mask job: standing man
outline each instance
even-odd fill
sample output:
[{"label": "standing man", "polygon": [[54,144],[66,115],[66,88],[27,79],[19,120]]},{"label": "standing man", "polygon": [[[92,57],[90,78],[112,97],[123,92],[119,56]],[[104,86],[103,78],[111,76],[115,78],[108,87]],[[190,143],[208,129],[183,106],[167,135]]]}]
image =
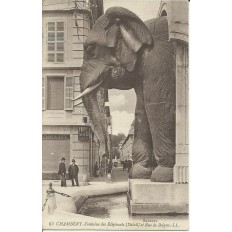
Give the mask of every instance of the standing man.
[{"label": "standing man", "polygon": [[106,175],[107,175],[108,165],[108,157],[107,159],[106,154],[103,154],[101,162],[101,171],[103,175],[101,176]]},{"label": "standing man", "polygon": [[127,166],[128,170],[128,174],[129,173],[132,166],[133,162],[132,160],[128,160],[128,168]]},{"label": "standing man", "polygon": [[123,159],[121,162],[123,166],[123,172],[125,169],[125,161]]},{"label": "standing man", "polygon": [[66,172],[65,159],[63,156],[59,165],[59,169],[58,174],[60,175],[61,183],[61,187],[66,187]]},{"label": "standing man", "polygon": [[108,168],[108,174],[111,174],[113,166],[112,163],[112,161],[109,161]]},{"label": "standing man", "polygon": [[77,186],[79,186],[78,177],[79,168],[78,167],[75,163],[75,159],[72,159],[72,164],[70,165],[68,170],[69,174],[69,178],[70,178],[72,182],[72,186],[74,186],[74,179],[75,181]]},{"label": "standing man", "polygon": [[97,177],[98,177],[98,173],[99,167],[98,166],[98,162],[96,162],[94,166],[94,176]]}]

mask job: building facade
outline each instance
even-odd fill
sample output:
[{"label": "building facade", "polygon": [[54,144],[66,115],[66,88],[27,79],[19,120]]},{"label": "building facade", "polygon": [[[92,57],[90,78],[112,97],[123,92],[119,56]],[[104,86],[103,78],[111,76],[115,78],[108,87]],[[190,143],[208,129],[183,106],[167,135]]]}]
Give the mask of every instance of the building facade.
[{"label": "building facade", "polygon": [[126,138],[123,142],[120,149],[121,149],[121,159],[122,161],[127,160],[132,160],[132,149],[134,138],[134,120],[130,128],[130,129]]},{"label": "building facade", "polygon": [[[80,93],[80,71],[83,61],[83,45],[89,31],[96,20],[103,12],[103,5],[102,0],[69,0],[65,1],[55,0],[43,0],[43,56],[42,97],[42,117],[43,123],[42,134],[42,158],[43,164],[42,169],[43,175],[43,179],[57,179],[58,166],[62,157],[65,157],[67,168],[73,158],[79,166],[79,178],[82,179],[83,174],[92,175],[95,161],[99,162],[102,153],[99,149],[99,140],[94,132],[94,129],[83,104],[75,105],[73,98],[77,97]],[[108,127],[110,115],[109,109],[106,109],[105,105],[107,94],[107,90],[99,89],[99,105],[106,122],[106,127]]]}]

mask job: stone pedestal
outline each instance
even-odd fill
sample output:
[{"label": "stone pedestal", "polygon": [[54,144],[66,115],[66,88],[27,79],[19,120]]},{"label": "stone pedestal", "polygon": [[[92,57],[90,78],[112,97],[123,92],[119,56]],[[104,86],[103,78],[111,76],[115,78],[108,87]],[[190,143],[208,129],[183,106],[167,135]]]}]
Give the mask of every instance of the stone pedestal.
[{"label": "stone pedestal", "polygon": [[163,183],[159,182],[152,182],[147,179],[130,179],[129,182],[128,200],[130,213],[133,215],[140,214],[188,214],[188,184]]}]

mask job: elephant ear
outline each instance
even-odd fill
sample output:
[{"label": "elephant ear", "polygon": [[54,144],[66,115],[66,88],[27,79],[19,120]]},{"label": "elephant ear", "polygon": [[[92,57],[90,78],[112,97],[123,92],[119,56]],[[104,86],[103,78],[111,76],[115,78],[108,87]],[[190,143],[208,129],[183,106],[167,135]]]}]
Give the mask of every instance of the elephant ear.
[{"label": "elephant ear", "polygon": [[[121,35],[120,37],[120,30],[119,26],[115,23],[115,24],[109,27],[106,31],[106,43],[107,47],[114,48],[115,48],[116,54],[116,56],[119,61],[129,72],[133,71],[135,64],[137,60],[137,55],[134,49],[133,49],[129,46],[127,42],[123,37],[123,39],[119,38],[124,36]],[[137,45],[136,42],[135,45]]]},{"label": "elephant ear", "polygon": [[119,27],[115,24],[114,25],[110,27],[110,28],[106,30],[106,45],[109,47],[115,47],[116,45],[117,40],[119,31]]},{"label": "elephant ear", "polygon": [[124,41],[125,40],[118,40],[116,51],[116,55],[121,64],[128,70],[126,71],[132,72],[134,70],[135,64],[137,60],[137,55],[133,50],[128,48]]},{"label": "elephant ear", "polygon": [[124,8],[120,7],[112,7],[107,10],[105,14],[109,21],[109,24],[105,27],[109,28],[110,26],[109,25],[115,24],[115,28],[117,24],[118,25],[120,29],[120,31],[126,45],[135,52],[136,52],[140,49],[143,44],[152,45],[153,45],[153,39],[148,29],[143,22],[137,15],[130,11]]}]

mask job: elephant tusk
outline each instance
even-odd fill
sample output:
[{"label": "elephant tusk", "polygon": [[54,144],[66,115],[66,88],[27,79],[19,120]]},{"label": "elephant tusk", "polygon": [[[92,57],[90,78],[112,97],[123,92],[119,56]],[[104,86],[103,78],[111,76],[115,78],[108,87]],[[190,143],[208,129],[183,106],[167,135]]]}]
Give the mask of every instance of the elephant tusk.
[{"label": "elephant tusk", "polygon": [[100,87],[100,84],[104,81],[102,80],[101,82],[95,85],[89,87],[84,90],[80,95],[73,99],[72,100],[74,101],[79,99],[84,96],[88,94],[98,87],[99,85]]},{"label": "elephant tusk", "polygon": [[79,105],[83,103],[84,102],[80,99],[78,102],[74,103],[74,107],[75,106]]}]

